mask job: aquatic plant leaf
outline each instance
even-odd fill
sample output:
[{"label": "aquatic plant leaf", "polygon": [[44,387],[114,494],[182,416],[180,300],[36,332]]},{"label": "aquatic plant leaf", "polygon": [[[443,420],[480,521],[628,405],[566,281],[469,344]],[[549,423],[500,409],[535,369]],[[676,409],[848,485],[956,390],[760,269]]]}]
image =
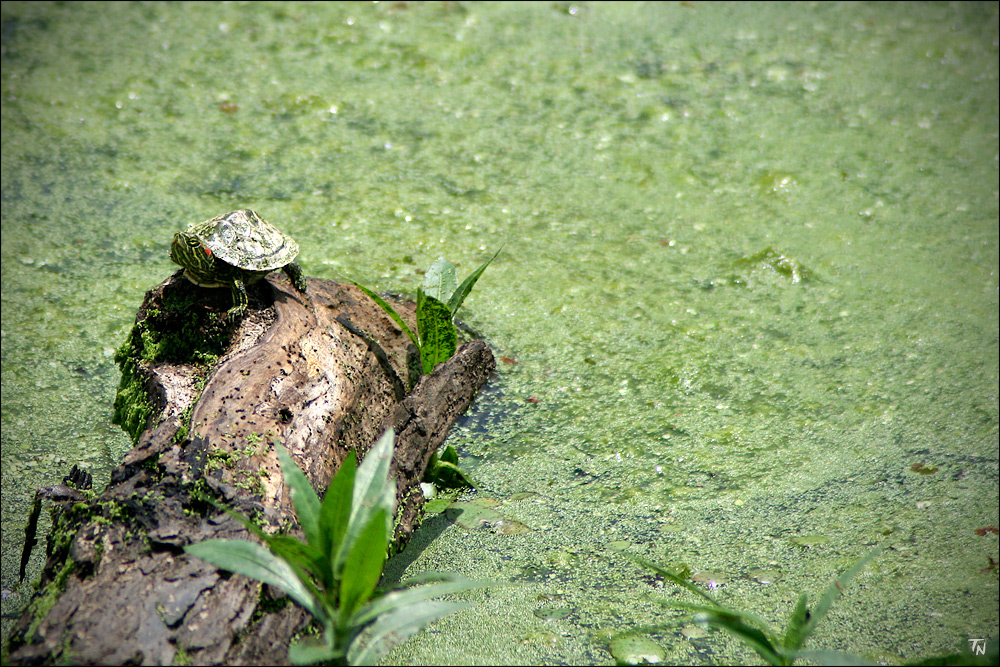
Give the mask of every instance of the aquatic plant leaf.
[{"label": "aquatic plant leaf", "polygon": [[798,650],[804,642],[803,629],[809,618],[809,613],[807,605],[807,596],[804,592],[799,597],[788,624],[783,642],[784,647],[789,650],[794,651]]},{"label": "aquatic plant leaf", "polygon": [[829,539],[826,535],[814,534],[813,535],[797,536],[790,539],[793,544],[804,547],[811,547],[828,543]]},{"label": "aquatic plant leaf", "polygon": [[290,493],[299,523],[309,544],[318,546],[321,542],[320,537],[319,517],[320,511],[320,500],[308,479],[283,446],[278,444],[276,448],[285,484],[289,487]]},{"label": "aquatic plant leaf", "polygon": [[431,483],[440,491],[446,491],[459,490],[467,488],[473,489],[482,488],[480,483],[458,465],[458,454],[453,445],[448,445],[440,455],[436,453],[432,455],[424,475],[424,481]]},{"label": "aquatic plant leaf", "polygon": [[703,619],[696,616],[695,620],[706,622],[710,625],[724,629],[750,646],[770,665],[784,665],[791,664],[791,660],[782,655],[779,649],[775,646],[764,632],[743,622],[740,617],[716,611],[705,611]]},{"label": "aquatic plant leaf", "polygon": [[672,602],[664,600],[657,600],[665,606],[688,609],[698,613],[707,615],[705,621],[711,623],[715,615],[738,620],[747,624],[752,624],[765,635],[770,644],[777,645],[776,637],[766,620],[755,614],[741,610],[729,608],[717,603],[713,606],[709,606],[680,602]]},{"label": "aquatic plant leaf", "polygon": [[494,510],[472,502],[454,502],[445,511],[446,518],[464,528],[474,530],[487,525],[493,525],[505,519],[503,515]]},{"label": "aquatic plant leaf", "polygon": [[627,634],[618,635],[611,639],[608,648],[618,664],[630,665],[653,664],[661,662],[665,657],[665,652],[661,646],[650,638],[644,635],[631,632]]},{"label": "aquatic plant leaf", "polygon": [[380,306],[411,340],[419,350],[420,344],[417,337],[411,330],[399,314],[380,296],[371,290],[352,280],[350,282],[357,287]]},{"label": "aquatic plant leaf", "polygon": [[352,493],[351,513],[341,542],[338,547],[333,566],[335,572],[343,572],[345,559],[368,524],[371,516],[381,509],[385,511],[385,521],[387,530],[391,533],[395,507],[395,485],[388,476],[392,455],[394,440],[394,431],[390,427],[367,453],[356,471]]},{"label": "aquatic plant leaf", "polygon": [[282,590],[316,617],[320,619],[325,618],[325,612],[321,604],[299,578],[289,564],[260,545],[243,540],[226,540],[212,539],[184,547],[185,551],[222,569],[246,576],[277,587]]},{"label": "aquatic plant leaf", "polygon": [[376,618],[397,608],[407,607],[412,604],[437,597],[495,585],[493,582],[476,581],[456,574],[446,573],[424,573],[404,582],[403,587],[388,592],[376,598],[359,610],[351,620],[353,624],[360,626],[369,623]]},{"label": "aquatic plant leaf", "polygon": [[450,505],[454,503],[460,492],[455,492],[438,494],[434,498],[426,500],[422,509],[426,517],[444,512]]},{"label": "aquatic plant leaf", "polygon": [[385,508],[379,508],[370,517],[367,524],[361,532],[345,558],[344,571],[348,575],[342,577],[340,582],[339,611],[346,617],[350,616],[371,597],[378,583],[387,555],[390,537],[391,524],[387,525]]},{"label": "aquatic plant leaf", "polygon": [[289,646],[288,655],[290,663],[297,665],[308,665],[323,662],[333,661],[340,656],[340,652],[328,642],[314,637],[309,637],[292,642]]},{"label": "aquatic plant leaf", "polygon": [[873,549],[837,578],[826,590],[814,609],[810,611],[809,618],[802,628],[799,646],[803,645],[819,623],[824,617],[835,600],[840,597],[848,584],[869,562],[881,553],[883,547],[879,546]]},{"label": "aquatic plant leaf", "polygon": [[421,630],[428,624],[454,612],[470,606],[465,603],[456,603],[440,601],[426,601],[399,608],[382,615],[372,624],[370,633],[365,633],[363,637],[359,635],[348,649],[348,659],[351,664],[372,665],[395,646],[402,643]]},{"label": "aquatic plant leaf", "polygon": [[425,293],[447,304],[456,290],[455,267],[443,257],[439,257],[429,268],[424,276],[422,287]]},{"label": "aquatic plant leaf", "polygon": [[453,317],[482,274],[489,265],[499,254],[503,248],[502,245],[493,256],[466,278],[458,288],[451,296],[447,303]]},{"label": "aquatic plant leaf", "polygon": [[420,352],[423,374],[430,374],[438,364],[446,361],[453,356],[457,348],[457,331],[451,320],[452,314],[447,305],[418,288],[417,299],[417,325],[420,344]]},{"label": "aquatic plant leaf", "polygon": [[269,550],[274,554],[291,565],[300,579],[309,584],[310,589],[317,593],[307,573],[309,573],[319,581],[323,582],[323,574],[321,570],[321,555],[318,548],[304,543],[299,539],[286,535],[267,536],[265,541]]},{"label": "aquatic plant leaf", "polygon": [[324,580],[328,581],[328,587],[333,588],[341,575],[341,570],[334,566],[343,562],[337,559],[350,519],[357,466],[356,461],[356,453],[353,449],[344,460],[328,487],[320,508],[321,549],[323,562],[328,574],[324,575]]},{"label": "aquatic plant leaf", "polygon": [[566,618],[573,614],[576,608],[561,606],[545,606],[534,610],[534,614],[535,616],[544,620],[561,620]]},{"label": "aquatic plant leaf", "polygon": [[640,565],[655,572],[662,577],[709,601],[714,606],[721,609],[727,609],[717,602],[707,593],[686,579],[690,574],[690,569],[685,566],[680,572],[676,572],[638,556],[621,552],[628,558]]}]

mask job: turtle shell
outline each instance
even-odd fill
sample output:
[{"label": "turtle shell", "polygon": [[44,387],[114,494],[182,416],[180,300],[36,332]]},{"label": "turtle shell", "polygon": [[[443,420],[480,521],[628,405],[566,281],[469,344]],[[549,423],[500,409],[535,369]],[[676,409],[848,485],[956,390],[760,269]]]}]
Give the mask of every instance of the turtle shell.
[{"label": "turtle shell", "polygon": [[254,271],[271,271],[282,267],[293,261],[299,250],[297,243],[258,216],[253,210],[245,209],[231,212],[191,226],[187,232],[195,235],[212,254],[227,263],[242,269]]}]

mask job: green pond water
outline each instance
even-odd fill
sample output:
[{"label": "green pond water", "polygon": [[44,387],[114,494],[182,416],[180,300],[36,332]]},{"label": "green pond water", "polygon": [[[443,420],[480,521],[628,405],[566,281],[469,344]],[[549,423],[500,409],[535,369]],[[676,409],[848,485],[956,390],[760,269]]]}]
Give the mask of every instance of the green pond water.
[{"label": "green pond water", "polygon": [[[690,565],[725,601],[782,625],[802,590],[815,599],[833,578],[878,543],[888,548],[857,578],[808,645],[894,662],[969,648],[968,639],[998,635],[998,538],[998,505],[998,10],[996,4],[439,3],[300,4],[292,3],[4,3],[2,9],[2,572],[4,637],[32,591],[17,580],[24,523],[34,487],[58,483],[74,462],[88,467],[100,489],[131,443],[109,420],[119,374],[113,360],[145,291],[174,271],[167,250],[174,231],[233,209],[250,207],[299,241],[305,274],[413,293],[430,263],[443,254],[466,274],[506,243],[459,314],[504,356],[486,391],[450,438],[470,470],[500,513],[531,531],[469,530],[435,516],[386,570],[390,580],[434,568],[512,584],[466,595],[473,606],[440,622],[388,656],[387,661],[433,664],[613,663],[603,638],[635,626],[684,620],[653,599],[694,601],[634,566],[615,550]],[[758,656],[721,634],[700,637],[682,624],[653,635],[670,663],[754,662]],[[32,557],[29,580],[41,571],[42,544]]]}]

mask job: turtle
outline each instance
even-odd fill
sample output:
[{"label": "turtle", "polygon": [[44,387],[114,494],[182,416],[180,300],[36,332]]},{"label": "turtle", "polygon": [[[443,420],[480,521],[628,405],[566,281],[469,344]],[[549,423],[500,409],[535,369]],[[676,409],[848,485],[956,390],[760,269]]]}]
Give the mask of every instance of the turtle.
[{"label": "turtle", "polygon": [[243,209],[230,212],[200,223],[190,225],[188,229],[174,235],[170,252],[170,260],[184,268],[184,276],[194,284],[204,287],[230,287],[234,304],[227,312],[227,317],[231,322],[242,315],[248,304],[246,285],[255,283],[272,271],[283,269],[299,292],[306,293],[306,282],[299,266],[293,262],[298,253],[298,245],[293,239],[266,222],[253,210]]}]

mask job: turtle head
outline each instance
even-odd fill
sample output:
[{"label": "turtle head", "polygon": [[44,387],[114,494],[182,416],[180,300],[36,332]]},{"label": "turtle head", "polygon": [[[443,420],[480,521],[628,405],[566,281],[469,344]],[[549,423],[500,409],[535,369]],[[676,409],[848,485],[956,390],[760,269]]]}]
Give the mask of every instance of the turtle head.
[{"label": "turtle head", "polygon": [[215,282],[215,259],[210,249],[206,246],[193,234],[185,232],[177,232],[174,236],[171,247],[170,254],[171,260],[185,269],[185,276],[195,283],[206,286]]}]

